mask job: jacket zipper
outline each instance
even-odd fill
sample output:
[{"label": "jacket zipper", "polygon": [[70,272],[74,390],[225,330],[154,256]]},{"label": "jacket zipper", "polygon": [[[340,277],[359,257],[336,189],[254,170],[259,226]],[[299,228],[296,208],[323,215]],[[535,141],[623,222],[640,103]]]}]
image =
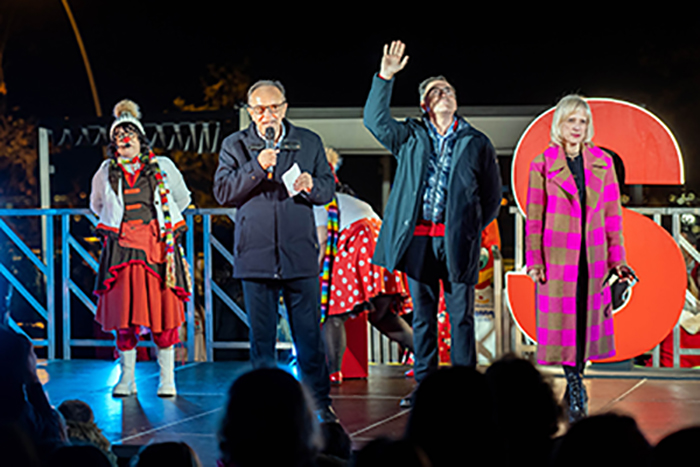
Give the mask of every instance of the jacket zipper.
[{"label": "jacket zipper", "polygon": [[[273,202],[274,208],[273,216],[274,230],[275,266],[274,279],[281,279],[280,260],[279,246],[278,235],[278,207],[279,203],[277,198],[274,198]],[[277,194],[275,191],[275,195]]]}]

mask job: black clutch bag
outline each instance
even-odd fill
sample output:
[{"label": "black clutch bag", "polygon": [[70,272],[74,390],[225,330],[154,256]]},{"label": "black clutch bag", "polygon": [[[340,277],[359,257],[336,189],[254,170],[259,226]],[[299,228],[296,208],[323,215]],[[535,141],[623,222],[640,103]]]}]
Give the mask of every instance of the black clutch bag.
[{"label": "black clutch bag", "polygon": [[611,271],[609,274],[606,282],[612,281],[611,286],[611,295],[613,310],[617,310],[623,307],[630,299],[632,288],[639,280],[635,272],[627,266],[624,267],[623,277],[618,276],[617,272]]}]

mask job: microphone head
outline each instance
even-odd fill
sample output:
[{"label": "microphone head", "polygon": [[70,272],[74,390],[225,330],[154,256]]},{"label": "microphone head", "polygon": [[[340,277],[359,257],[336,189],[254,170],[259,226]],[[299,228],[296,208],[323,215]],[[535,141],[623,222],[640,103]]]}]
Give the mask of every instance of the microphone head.
[{"label": "microphone head", "polygon": [[275,129],[272,127],[270,126],[265,129],[265,138],[268,140],[274,140],[275,134]]}]

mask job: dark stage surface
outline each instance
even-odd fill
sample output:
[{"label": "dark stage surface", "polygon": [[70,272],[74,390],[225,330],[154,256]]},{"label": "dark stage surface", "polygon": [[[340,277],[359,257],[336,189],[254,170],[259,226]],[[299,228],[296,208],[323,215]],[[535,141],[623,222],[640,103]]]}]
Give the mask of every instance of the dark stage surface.
[{"label": "dark stage surface", "polygon": [[[117,363],[89,360],[53,361],[41,365],[40,372],[51,401],[56,406],[66,399],[82,399],[94,409],[96,421],[112,444],[123,445],[122,452],[150,442],[185,441],[194,448],[205,466],[214,466],[218,453],[216,434],[226,400],[226,391],[236,377],[250,368],[249,364],[237,362],[195,363],[176,367],[177,397],[168,399],[157,398],[158,370],[156,362],[139,362],[136,366],[138,397],[113,398],[110,390],[120,374]],[[633,415],[650,442],[655,443],[667,434],[690,425],[700,425],[700,371],[635,370],[615,373],[591,370],[586,381],[589,393],[591,413],[611,410]],[[412,389],[413,381],[403,377],[406,366],[371,366],[368,380],[349,380],[332,390],[335,409],[352,439],[356,449],[380,435],[398,437],[402,434],[410,412],[399,408],[398,401]],[[562,397],[565,382],[555,374],[553,381],[556,397]]]}]

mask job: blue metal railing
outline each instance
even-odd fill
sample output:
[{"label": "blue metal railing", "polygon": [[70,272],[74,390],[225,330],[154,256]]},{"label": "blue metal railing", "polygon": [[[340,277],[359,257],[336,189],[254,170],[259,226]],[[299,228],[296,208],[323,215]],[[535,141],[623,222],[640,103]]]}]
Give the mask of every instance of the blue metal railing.
[{"label": "blue metal railing", "polygon": [[[45,304],[41,304],[39,300],[30,291],[28,285],[21,282],[20,278],[16,277],[4,264],[0,262],[0,273],[29,304],[33,310],[37,313],[46,324],[46,338],[32,338],[34,345],[48,347],[48,358],[55,359],[55,342],[53,338],[55,331],[55,304],[53,291],[55,276],[53,256],[53,252],[43,252],[43,258],[38,257],[32,250],[12,229],[2,218],[3,216],[24,217],[31,217],[36,216],[38,210],[30,209],[0,209],[0,229],[5,235],[36,268],[44,278]],[[53,223],[47,223],[46,230],[43,236],[49,244],[53,244]],[[10,327],[30,338],[24,330],[10,317],[9,322]]]},{"label": "blue metal railing", "polygon": [[[60,340],[62,344],[62,359],[70,359],[72,347],[102,347],[116,345],[112,339],[89,339],[73,338],[71,329],[72,317],[71,298],[75,297],[94,315],[96,311],[96,301],[92,294],[83,290],[72,277],[71,258],[81,259],[94,274],[98,271],[98,259],[84,247],[72,232],[72,219],[76,217],[88,219],[92,229],[98,224],[95,216],[89,209],[0,209],[0,230],[15,247],[37,268],[46,297],[43,303],[29,291],[29,287],[22,283],[22,278],[15,276],[4,264],[0,263],[0,274],[12,284],[17,293],[23,297],[46,325],[45,337],[32,339],[35,346],[48,347],[48,359],[56,358],[56,343]],[[218,297],[225,306],[237,315],[244,324],[248,325],[247,315],[223,289],[213,281],[213,255],[216,250],[228,264],[233,265],[233,256],[212,233],[212,216],[225,216],[233,219],[234,210],[227,208],[211,209],[191,209],[184,212],[188,230],[184,237],[185,257],[192,271],[193,283],[195,262],[197,256],[196,245],[201,245],[204,262],[204,268],[202,281],[205,309],[206,360],[212,361],[214,348],[231,349],[245,349],[250,347],[248,340],[219,342],[214,340],[213,313],[214,298]],[[46,246],[41,258],[35,254],[25,240],[6,223],[4,218],[44,218],[45,232],[42,232],[42,244]],[[191,289],[192,297],[186,305],[187,341],[188,359],[193,362],[195,353],[195,291]],[[60,292],[61,318],[60,337],[56,333],[55,321],[56,309],[55,295]],[[56,282],[55,267],[59,251],[61,255],[61,281],[59,290]],[[54,244],[54,224],[60,217],[60,249]],[[195,229],[201,215],[202,231],[201,242],[195,242],[199,229]],[[17,331],[28,335],[10,316],[9,325]],[[280,343],[277,347],[288,348],[289,343]]]},{"label": "blue metal railing", "polygon": [[[73,347],[115,346],[114,339],[81,339],[72,337],[71,325],[72,319],[71,300],[74,295],[93,315],[96,310],[95,298],[79,286],[71,275],[71,258],[81,259],[94,274],[98,268],[96,256],[85,248],[71,230],[75,217],[88,219],[91,231],[97,223],[96,217],[87,209],[0,209],[0,235],[4,235],[38,272],[41,280],[32,279],[38,286],[39,292],[44,291],[45,297],[38,297],[37,286],[33,287],[19,275],[15,275],[6,265],[0,262],[0,273],[14,288],[16,295],[23,297],[45,325],[45,336],[32,339],[35,346],[46,347],[49,360],[56,358],[57,342],[62,342],[62,359],[70,359]],[[217,216],[227,217],[233,221],[234,208],[188,209],[184,214],[188,228],[184,238],[185,257],[193,272],[196,266],[195,260],[201,253],[204,265],[200,281],[204,304],[204,336],[207,361],[213,361],[214,349],[248,349],[250,345],[248,339],[240,341],[215,341],[214,336],[214,299],[218,298],[225,308],[233,312],[245,326],[249,325],[247,315],[214,279],[214,256],[217,252],[225,262],[233,267],[233,255],[212,232],[212,219]],[[661,223],[662,216],[671,216],[673,235],[683,249],[700,262],[700,254],[680,234],[680,216],[689,213],[700,216],[700,208],[643,208],[634,210],[654,218],[654,222]],[[43,218],[41,242],[43,253],[38,256],[22,237],[5,221],[9,218]],[[195,295],[197,287],[193,288],[193,296],[186,306],[187,340],[188,359],[193,362],[195,354]],[[512,208],[510,213],[515,215],[515,265],[517,269],[523,265],[522,244],[524,235],[523,218]],[[680,328],[677,324],[673,331],[674,367],[680,367],[680,357],[686,355],[700,355],[700,350],[683,348],[680,344]],[[497,328],[499,347],[510,348],[509,316],[503,315],[503,330]],[[57,289],[55,269],[59,251],[61,255],[61,287]],[[54,245],[54,228],[60,217],[60,249]],[[61,326],[56,328],[57,309],[55,295],[60,292]],[[9,325],[17,331],[27,335],[23,328],[10,317]],[[653,363],[656,368],[659,364],[659,347],[653,351]],[[291,342],[279,342],[277,348],[291,348]],[[690,297],[686,298],[692,304],[697,303]],[[195,227],[201,223],[201,231]],[[285,314],[282,306],[279,313]]]}]

